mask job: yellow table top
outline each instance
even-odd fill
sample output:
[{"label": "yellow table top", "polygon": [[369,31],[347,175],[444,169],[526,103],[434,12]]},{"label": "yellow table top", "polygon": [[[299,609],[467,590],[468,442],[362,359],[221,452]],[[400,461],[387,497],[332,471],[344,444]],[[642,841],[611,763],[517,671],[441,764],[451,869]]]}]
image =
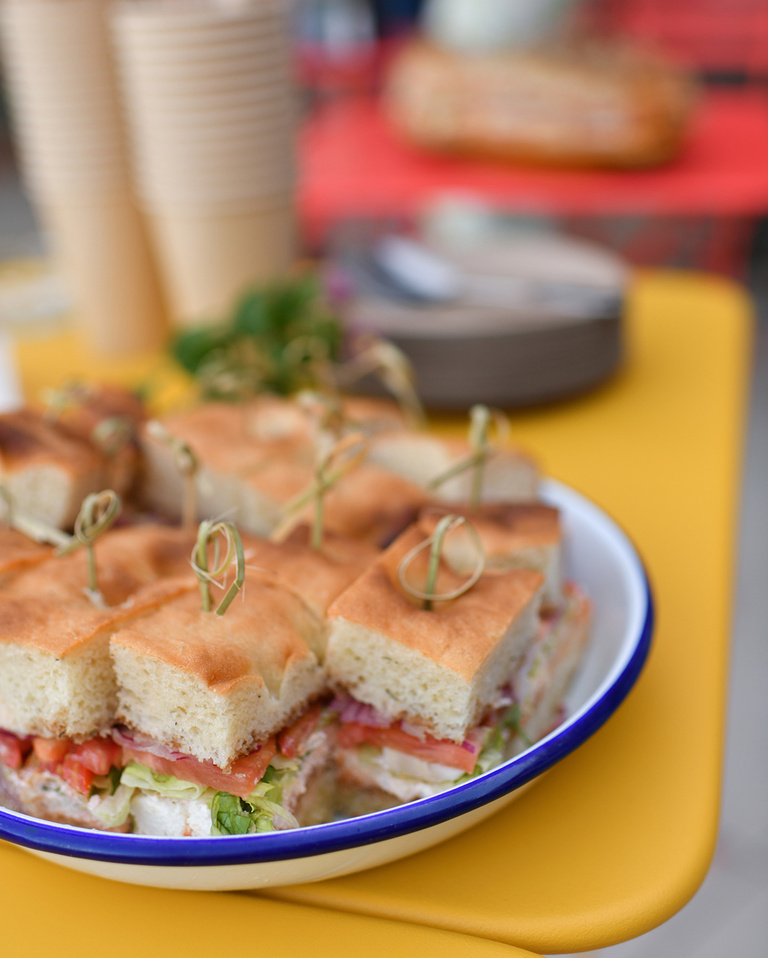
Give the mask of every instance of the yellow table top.
[{"label": "yellow table top", "polygon": [[[657,603],[657,627],[649,663],[626,701],[602,729],[505,810],[460,837],[397,863],[354,876],[251,895],[171,893],[115,885],[62,870],[0,845],[0,869],[11,897],[4,899],[14,935],[31,926],[41,941],[47,932],[34,921],[43,888],[46,901],[74,903],[75,888],[100,923],[103,916],[141,915],[142,942],[161,939],[169,915],[183,908],[182,930],[193,949],[242,914],[270,919],[284,903],[317,907],[285,913],[299,937],[310,934],[316,954],[332,940],[335,955],[400,943],[417,950],[428,931],[459,933],[445,941],[458,950],[473,938],[479,956],[490,939],[546,953],[592,949],[637,936],[672,916],[695,893],[709,866],[717,833],[723,739],[724,703],[734,564],[734,539],[750,350],[750,305],[742,290],[725,280],[688,274],[654,273],[638,279],[628,319],[628,361],[622,373],[598,391],[570,403],[514,414],[514,438],[538,454],[546,472],[584,492],[619,521],[635,542],[648,567]],[[157,361],[101,363],[81,351],[74,336],[19,345],[22,380],[28,393],[74,374],[99,374],[126,381],[158,373]],[[381,938],[355,936],[375,929],[335,910],[407,922],[380,922]],[[264,943],[273,954],[296,954],[298,950],[272,934]],[[124,947],[121,930],[107,927],[109,947]]]},{"label": "yellow table top", "polygon": [[128,886],[63,869],[0,841],[0,875],[2,879],[2,954],[7,958],[37,955],[74,958],[88,952],[103,952],[113,958],[180,956],[187,958],[208,958],[212,955],[268,955],[277,958],[346,958],[364,951],[367,958],[394,958],[401,955],[438,955],[442,958],[536,958],[531,952],[445,930],[279,902],[244,895],[197,892],[179,892]]}]

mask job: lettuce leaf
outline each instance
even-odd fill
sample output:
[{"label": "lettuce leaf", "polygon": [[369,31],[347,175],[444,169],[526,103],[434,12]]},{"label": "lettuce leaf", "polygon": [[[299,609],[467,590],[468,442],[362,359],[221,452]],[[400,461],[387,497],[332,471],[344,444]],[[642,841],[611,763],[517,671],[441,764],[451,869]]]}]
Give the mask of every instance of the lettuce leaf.
[{"label": "lettuce leaf", "polygon": [[507,749],[511,737],[511,733],[520,738],[526,747],[532,744],[520,727],[521,714],[519,705],[515,703],[509,707],[495,727],[488,735],[478,756],[476,766],[472,774],[462,780],[467,780],[500,765],[508,758]]},{"label": "lettuce leaf", "polygon": [[114,793],[105,797],[95,795],[90,798],[88,804],[89,809],[96,819],[106,828],[112,828],[122,825],[129,818],[131,802],[134,792],[132,787],[121,784],[116,789]]},{"label": "lettuce leaf", "polygon": [[298,827],[298,823],[294,816],[280,803],[282,798],[282,785],[286,777],[293,772],[290,768],[277,770],[270,766],[264,776],[246,800],[225,792],[216,792],[211,802],[212,835],[236,835],[275,831],[275,819],[279,819],[292,827]]},{"label": "lettuce leaf", "polygon": [[120,781],[122,785],[156,792],[166,797],[180,799],[198,799],[211,790],[206,787],[182,780],[170,775],[164,775],[156,773],[146,766],[136,762],[130,762],[123,770]]},{"label": "lettuce leaf", "polygon": [[274,831],[276,818],[292,827],[299,827],[296,819],[281,803],[284,788],[297,772],[296,762],[287,763],[280,769],[270,765],[264,776],[247,799],[178,779],[173,776],[158,774],[146,766],[132,761],[122,772],[121,783],[114,798],[125,788],[128,793],[128,804],[135,788],[157,793],[167,798],[191,800],[203,799],[211,804],[212,835],[236,835]]}]

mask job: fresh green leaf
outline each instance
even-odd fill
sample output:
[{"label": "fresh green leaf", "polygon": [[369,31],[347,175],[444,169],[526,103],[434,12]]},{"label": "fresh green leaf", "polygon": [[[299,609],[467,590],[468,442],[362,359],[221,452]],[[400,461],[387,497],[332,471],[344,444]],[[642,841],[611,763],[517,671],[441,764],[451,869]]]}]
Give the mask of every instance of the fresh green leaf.
[{"label": "fresh green leaf", "polygon": [[315,387],[318,381],[318,363],[334,362],[338,359],[343,341],[340,320],[324,306],[318,284],[314,277],[306,276],[246,291],[236,303],[229,317],[216,324],[182,332],[172,344],[172,352],[179,364],[197,377],[204,398],[238,400],[263,391],[289,395],[300,389]]},{"label": "fresh green leaf", "polygon": [[245,834],[266,832],[275,830],[276,817],[295,827],[299,825],[292,814],[282,806],[282,791],[287,782],[295,773],[295,766],[288,766],[278,769],[271,766],[246,800],[225,792],[216,792],[211,803],[212,834]]},{"label": "fresh green leaf", "polygon": [[89,809],[97,820],[101,823],[104,828],[113,828],[124,824],[130,813],[130,806],[134,791],[132,787],[120,784],[114,793],[105,797],[95,796],[89,799]]},{"label": "fresh green leaf", "polygon": [[253,816],[254,807],[244,800],[225,792],[217,792],[212,801],[211,810],[213,828],[220,834],[235,835],[247,834],[251,829],[253,822]]},{"label": "fresh green leaf", "polygon": [[180,799],[198,799],[209,790],[204,786],[181,780],[173,776],[156,773],[146,766],[136,762],[130,762],[123,770],[121,776],[121,784],[127,786],[155,792],[166,797]]},{"label": "fresh green leaf", "polygon": [[218,351],[225,350],[233,338],[232,332],[225,328],[203,326],[181,332],[173,342],[171,348],[173,356],[185,370],[191,373],[196,373],[205,360]]}]

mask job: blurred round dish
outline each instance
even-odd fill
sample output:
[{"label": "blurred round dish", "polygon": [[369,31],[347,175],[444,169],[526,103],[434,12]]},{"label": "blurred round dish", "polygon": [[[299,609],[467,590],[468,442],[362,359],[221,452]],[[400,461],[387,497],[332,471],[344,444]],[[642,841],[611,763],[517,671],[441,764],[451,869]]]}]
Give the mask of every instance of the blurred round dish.
[{"label": "blurred round dish", "polygon": [[567,572],[593,597],[595,614],[591,645],[566,701],[568,716],[557,729],[518,756],[484,774],[430,798],[351,819],[283,832],[211,838],[164,838],[100,832],[39,820],[0,808],[0,836],[59,864],[103,877],[157,887],[218,890],[256,888],[312,881],[348,874],[394,860],[429,847],[486,818],[516,796],[522,788],[589,738],[615,711],[637,679],[649,650],[653,621],[653,606],[648,582],[642,563],[626,536],[598,507],[566,486],[550,481],[544,484],[543,499],[561,510],[568,549],[566,556]]},{"label": "blurred round dish", "polygon": [[623,359],[622,317],[630,273],[623,262],[611,252],[580,240],[545,234],[484,240],[469,247],[432,247],[424,251],[436,259],[419,261],[417,247],[409,264],[407,246],[393,244],[389,237],[373,246],[363,262],[359,254],[346,257],[344,263],[356,292],[346,318],[352,334],[372,334],[392,340],[412,362],[420,395],[425,405],[438,409],[463,409],[476,402],[506,407],[530,405],[574,396],[599,384],[615,372]]}]

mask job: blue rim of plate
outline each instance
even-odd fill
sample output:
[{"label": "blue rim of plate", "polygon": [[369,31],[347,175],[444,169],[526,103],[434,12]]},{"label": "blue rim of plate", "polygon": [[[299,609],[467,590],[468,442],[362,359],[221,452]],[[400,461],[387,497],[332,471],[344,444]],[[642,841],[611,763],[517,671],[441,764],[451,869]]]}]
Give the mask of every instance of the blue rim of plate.
[{"label": "blue rim of plate", "polygon": [[437,795],[359,817],[292,830],[254,835],[217,837],[158,837],[108,833],[48,822],[0,808],[0,838],[27,848],[52,854],[115,863],[163,867],[220,866],[263,863],[312,857],[395,838],[437,825],[503,797],[543,773],[590,738],[618,708],[636,682],[649,653],[655,617],[652,592],[645,568],[630,540],[617,523],[585,497],[558,482],[547,481],[546,488],[579,503],[581,508],[594,514],[620,539],[632,560],[639,584],[644,592],[644,617],[633,644],[612,681],[548,736],[514,758],[480,776]]}]

